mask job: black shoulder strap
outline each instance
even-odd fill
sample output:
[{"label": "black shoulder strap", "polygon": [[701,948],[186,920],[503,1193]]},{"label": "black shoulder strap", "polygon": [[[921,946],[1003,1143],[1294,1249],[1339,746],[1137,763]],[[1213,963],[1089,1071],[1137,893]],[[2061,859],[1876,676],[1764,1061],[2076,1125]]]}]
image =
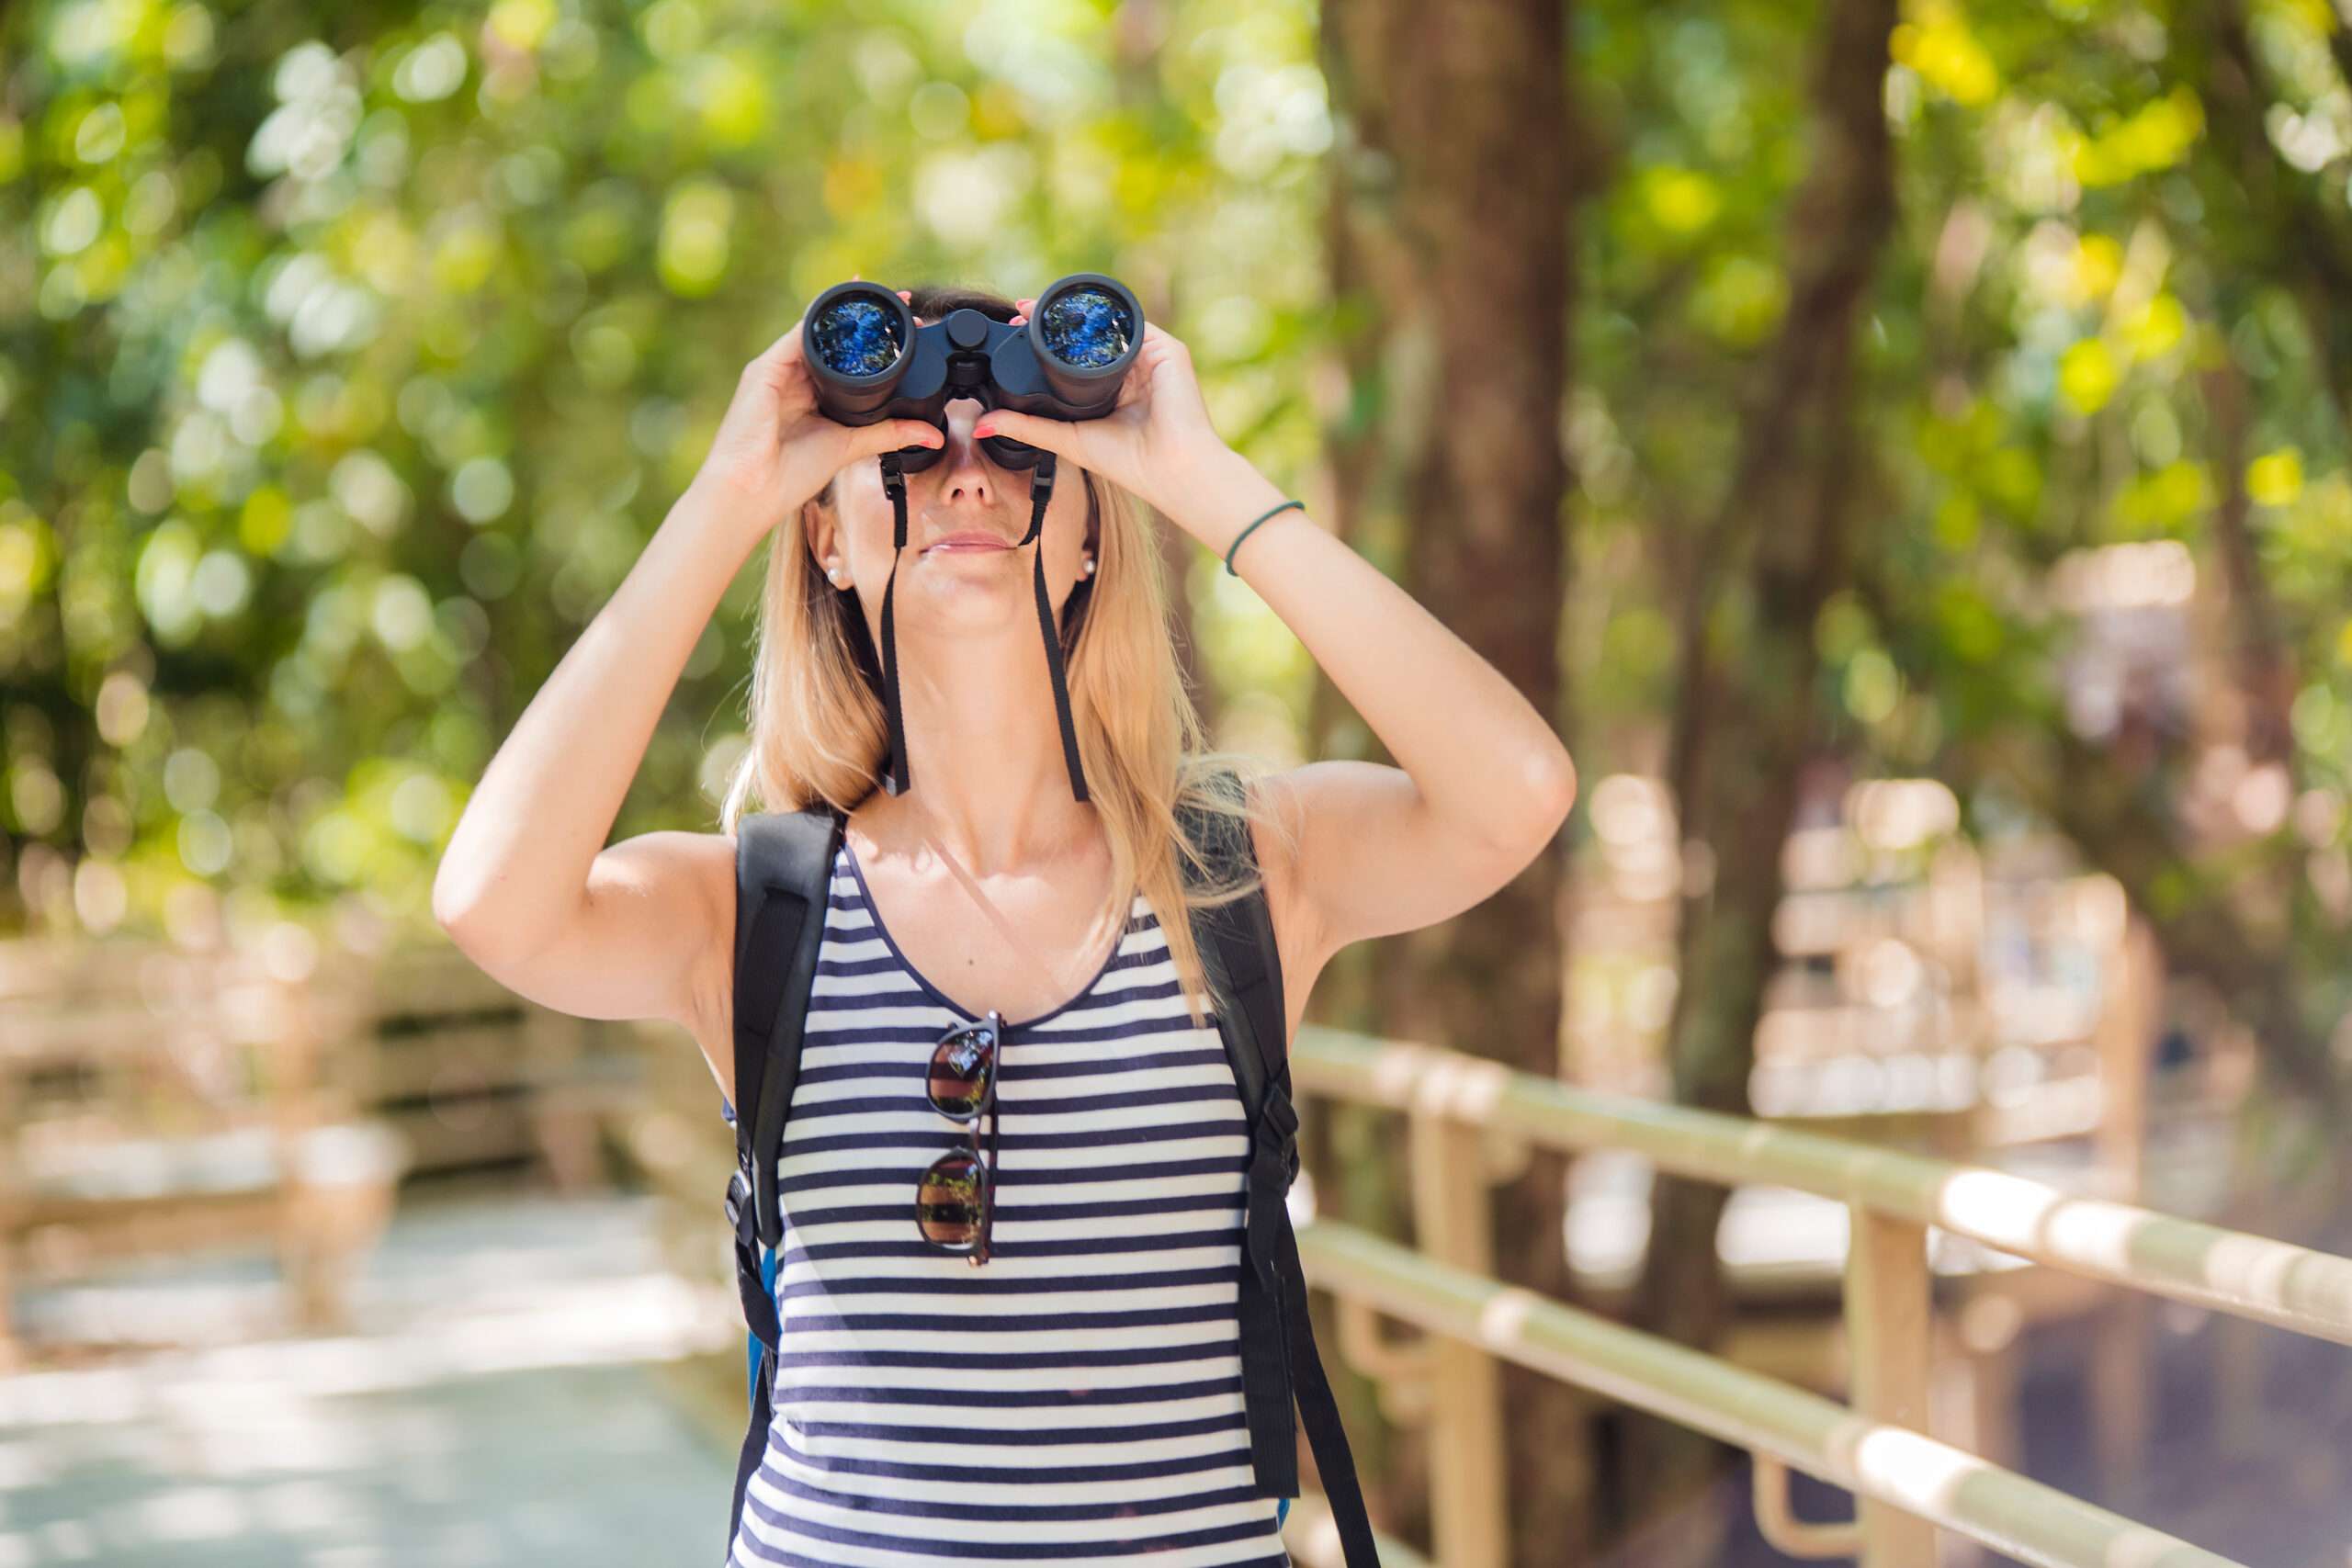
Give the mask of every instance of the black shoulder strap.
[{"label": "black shoulder strap", "polygon": [[747,1179],[757,1237],[771,1248],[782,1238],[775,1166],[800,1056],[801,1031],[824,926],[823,915],[842,825],[839,814],[823,805],[795,811],[745,815],[739,822],[733,1032],[739,1172]]},{"label": "black shoulder strap", "polygon": [[[1245,1111],[1255,1127],[1271,1083],[1288,1094],[1287,1027],[1280,958],[1262,884],[1245,897],[1216,908],[1193,912],[1193,936],[1229,1046],[1229,1055]],[[1207,877],[1221,882],[1256,871],[1255,849],[1248,822],[1187,807],[1179,808],[1180,820],[1208,863]],[[1219,776],[1219,787],[1229,795],[1238,795],[1238,779],[1227,773]],[[1295,1141],[1286,1149],[1286,1182],[1296,1174]]]},{"label": "black shoulder strap", "polygon": [[739,819],[733,992],[737,1163],[729,1180],[724,1207],[732,1235],[739,1296],[760,1355],[752,1377],[753,1402],[739,1460],[729,1528],[729,1551],[740,1528],[751,1475],[763,1459],[773,1409],[773,1382],[783,1332],[759,1249],[780,1245],[782,1230],[775,1171],[785,1118],[798,1070],[802,1025],[813,980],[842,819],[822,804],[796,812],[749,814]]},{"label": "black shoulder strap", "polygon": [[[1243,1260],[1238,1292],[1246,1413],[1257,1496],[1293,1497],[1301,1495],[1294,1408],[1302,1416],[1341,1540],[1345,1568],[1378,1568],[1376,1546],[1337,1404],[1316,1348],[1302,1267],[1284,1198],[1298,1170],[1297,1117],[1292,1102],[1281,965],[1262,884],[1243,898],[1193,912],[1193,931],[1217,1010],[1219,1028],[1251,1128],[1251,1149],[1247,1177]],[[1217,881],[1257,865],[1249,821],[1183,807],[1179,818],[1209,863],[1208,877]],[[1238,779],[1227,773],[1217,783],[1228,795],[1238,795]]]}]

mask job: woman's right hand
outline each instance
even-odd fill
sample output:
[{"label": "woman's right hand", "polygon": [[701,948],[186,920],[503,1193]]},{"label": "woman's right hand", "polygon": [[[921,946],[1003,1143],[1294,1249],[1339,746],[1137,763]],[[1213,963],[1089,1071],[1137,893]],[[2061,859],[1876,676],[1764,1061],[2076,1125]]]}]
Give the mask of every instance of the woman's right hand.
[{"label": "woman's right hand", "polygon": [[940,446],[945,438],[936,428],[920,420],[888,420],[859,428],[842,424],[819,411],[814,381],[804,358],[801,325],[797,324],[746,367],[695,482],[724,502],[759,538],[821,491],[840,469],[856,461],[910,446]]}]

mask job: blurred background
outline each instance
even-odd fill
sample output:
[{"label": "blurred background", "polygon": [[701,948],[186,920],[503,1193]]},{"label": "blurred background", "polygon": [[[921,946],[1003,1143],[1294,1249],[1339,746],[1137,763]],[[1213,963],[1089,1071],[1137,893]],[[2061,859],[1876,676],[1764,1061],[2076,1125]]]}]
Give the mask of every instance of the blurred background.
[{"label": "blurred background", "polygon": [[[718,1556],[744,1413],[743,1342],[719,1203],[732,1151],[709,1071],[680,1031],[550,1016],[489,983],[433,927],[429,881],[470,783],[698,466],[743,364],[850,276],[1031,292],[1069,270],[1111,272],[1193,350],[1220,432],[1554,714],[1580,766],[1578,807],[1553,853],[1459,919],[1341,953],[1316,992],[1309,1023],[1448,1047],[1575,1087],[1825,1133],[2341,1253],[2352,1052],[2347,767],[2352,765],[2352,29],[2329,0],[983,0],[978,6],[40,0],[0,9],[0,1563],[628,1564]],[[1930,1229],[1932,1430],[1956,1447],[2241,1562],[2314,1567],[2352,1558],[2352,1354]],[[1452,1388],[1318,1291],[1319,1339],[1394,1562],[1754,1564],[1804,1560],[1747,1454],[1507,1361]],[[1695,1185],[1604,1139],[1577,1156],[1524,1147],[1491,1173],[1492,1277],[1838,1400],[1852,1394],[1849,1204],[1769,1180]],[[1287,761],[1384,753],[1253,591],[1170,528],[1183,657],[1220,741]],[[741,732],[757,564],[703,637],[615,833],[709,829]],[[1310,1097],[1303,1182],[1318,1215],[1434,1247],[1431,1160],[1387,1106]],[[1799,1477],[1794,1512],[1816,1524],[1851,1517],[1846,1491]]]}]

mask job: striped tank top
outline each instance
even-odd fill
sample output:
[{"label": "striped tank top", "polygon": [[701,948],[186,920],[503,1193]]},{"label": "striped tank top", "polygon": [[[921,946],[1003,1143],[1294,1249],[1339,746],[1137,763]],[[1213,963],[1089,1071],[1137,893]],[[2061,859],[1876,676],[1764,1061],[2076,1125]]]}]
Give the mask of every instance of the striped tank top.
[{"label": "striped tank top", "polygon": [[1158,918],[1138,889],[1116,948],[1083,991],[1046,1014],[1008,1023],[1000,1045],[996,1189],[989,1262],[978,1267],[922,1239],[913,1218],[918,1180],[937,1154],[968,1145],[969,1132],[929,1105],[925,1078],[933,1045],[951,1024],[975,1021],[910,964],[876,915],[862,870],[845,839],[837,852],[803,1044],[777,1170],[782,1231],[775,1283],[782,1346],[764,1461],[750,1480],[728,1568],[908,1568],[1036,1562],[1078,1568],[1148,1558],[1155,1568],[1288,1568],[1274,1498],[1253,1497],[1237,1311],[1250,1144],[1244,1111],[1211,1010],[1193,1026]]}]

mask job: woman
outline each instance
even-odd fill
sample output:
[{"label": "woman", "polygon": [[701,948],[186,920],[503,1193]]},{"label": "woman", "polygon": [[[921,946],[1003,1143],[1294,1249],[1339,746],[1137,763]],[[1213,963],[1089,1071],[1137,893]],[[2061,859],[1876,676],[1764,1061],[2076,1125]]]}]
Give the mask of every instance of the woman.
[{"label": "woman", "polygon": [[[435,879],[435,919],[485,971],[526,996],[569,1014],[673,1020],[699,1043],[731,1115],[735,827],[753,797],[770,811],[823,801],[846,814],[780,1167],[787,1236],[777,1280],[786,1348],[765,1464],[752,1477],[731,1560],[738,1563],[962,1563],[1149,1553],[1170,1566],[1287,1562],[1276,1535],[1278,1500],[1250,1495],[1234,1317],[1247,1147],[1230,1067],[1202,1010],[1179,865],[1179,798],[1231,810],[1204,774],[1238,760],[1295,1032],[1316,978],[1339,949],[1442,920],[1474,906],[1520,872],[1554,837],[1575,795],[1571,759],[1541,715],[1498,672],[1359,556],[1297,511],[1212,428],[1184,344],[1149,325],[1115,409],[1083,423],[950,403],[944,434],[919,421],[848,429],[817,411],[798,328],[747,366],[708,456],[627,579],[538,692],[470,797]],[[1280,772],[1245,760],[1205,754],[1170,642],[1159,539],[1136,501],[1226,559],[1283,618],[1401,765],[1327,760]],[[753,673],[751,743],[726,792],[720,832],[657,831],[605,846],[648,739],[690,652],[745,555],[772,538]],[[933,1153],[965,1143],[922,1093],[941,1031],[995,1011],[1006,1021],[999,1063],[991,1251],[984,1264],[927,1243],[911,1222],[915,1179]],[[1029,476],[996,466],[979,444],[998,433],[1057,455],[1059,473],[1036,547],[1060,630],[1088,799],[1076,798],[1064,755],[1031,575]],[[912,788],[885,792],[889,737],[873,654],[894,581],[896,659]],[[910,529],[898,553],[879,455],[913,444],[944,447],[930,468],[906,477]],[[901,295],[925,322],[967,307],[1023,321],[1034,301],[929,288]]]}]

